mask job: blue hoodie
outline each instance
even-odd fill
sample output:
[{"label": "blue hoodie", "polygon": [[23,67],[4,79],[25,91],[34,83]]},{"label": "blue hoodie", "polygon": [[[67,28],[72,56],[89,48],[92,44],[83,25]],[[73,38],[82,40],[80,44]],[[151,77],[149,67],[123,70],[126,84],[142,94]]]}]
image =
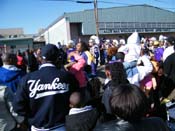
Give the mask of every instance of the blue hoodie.
[{"label": "blue hoodie", "polygon": [[19,82],[19,81],[22,77],[22,76],[26,75],[24,74],[26,73],[16,67],[12,65],[5,65],[1,67],[0,68],[0,83],[1,85],[5,85],[10,88],[11,88],[13,92],[16,92],[17,86]]}]

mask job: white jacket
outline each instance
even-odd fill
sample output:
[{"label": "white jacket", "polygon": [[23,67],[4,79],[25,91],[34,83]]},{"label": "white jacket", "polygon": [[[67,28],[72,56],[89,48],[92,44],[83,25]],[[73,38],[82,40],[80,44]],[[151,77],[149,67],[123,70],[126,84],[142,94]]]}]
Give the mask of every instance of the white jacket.
[{"label": "white jacket", "polygon": [[143,55],[145,56],[140,57],[139,60],[141,60],[143,62],[143,66],[137,66],[133,68],[129,69],[125,72],[127,72],[127,77],[128,81],[132,84],[134,84],[138,86],[141,84],[139,84],[141,80],[143,80],[145,76],[146,76],[152,72],[153,68],[151,61],[149,60],[147,56]]},{"label": "white jacket", "polygon": [[138,59],[140,55],[141,48],[139,35],[138,32],[134,32],[131,36],[128,37],[126,48],[127,48],[127,52],[125,56],[125,60],[123,61],[130,62],[135,60],[139,60]]},{"label": "white jacket", "polygon": [[174,53],[174,46],[173,45],[168,47],[164,50],[163,56],[163,60],[164,62],[166,58],[173,53]]}]

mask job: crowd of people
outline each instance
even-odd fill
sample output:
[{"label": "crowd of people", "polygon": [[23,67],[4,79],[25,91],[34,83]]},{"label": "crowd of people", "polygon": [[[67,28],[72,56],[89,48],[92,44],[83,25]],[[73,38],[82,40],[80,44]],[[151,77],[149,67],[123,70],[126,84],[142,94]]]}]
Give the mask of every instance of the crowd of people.
[{"label": "crowd of people", "polygon": [[[140,38],[139,33],[135,32],[128,37],[126,42],[123,38],[113,40],[105,39],[100,40],[95,36],[91,36],[88,43],[81,41],[75,42],[70,40],[65,48],[58,43],[57,45],[52,44],[48,44],[39,49],[32,51],[28,50],[23,53],[19,51],[15,54],[9,52],[3,53],[1,57],[0,78],[0,98],[1,108],[4,112],[0,113],[0,130],[9,131],[23,131],[27,130],[36,131],[121,131],[153,131],[157,130],[166,131],[170,130],[166,123],[167,117],[167,111],[165,103],[175,99],[175,38],[172,36],[166,37],[162,35],[156,40],[156,37],[146,38]],[[99,65],[105,65],[105,81],[100,81],[97,70]]]}]

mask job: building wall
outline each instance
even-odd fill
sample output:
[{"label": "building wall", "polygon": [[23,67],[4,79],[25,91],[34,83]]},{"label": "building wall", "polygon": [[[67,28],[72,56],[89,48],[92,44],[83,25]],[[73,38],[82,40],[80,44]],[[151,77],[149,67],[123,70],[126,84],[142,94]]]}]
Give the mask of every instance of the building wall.
[{"label": "building wall", "polygon": [[3,37],[11,38],[19,36],[24,34],[24,32],[22,28],[8,28],[6,29],[0,29],[0,35]]},{"label": "building wall", "polygon": [[[82,35],[81,32],[81,24],[77,23],[71,23],[70,26],[71,39],[75,41],[73,42],[78,42],[78,40],[82,40],[83,41],[88,42],[89,39],[91,35]],[[101,40],[102,38],[111,39],[118,39],[119,41],[120,37],[121,37],[125,39],[126,41],[127,39],[131,34],[132,33],[119,33],[117,34],[101,34],[99,35]],[[148,33],[139,33],[141,37],[154,37],[152,36],[159,38],[160,35],[163,35],[168,37],[169,36],[175,36],[175,32],[152,32]]]},{"label": "building wall", "polygon": [[53,44],[57,44],[59,42],[63,45],[65,45],[70,38],[69,23],[66,19],[67,18],[64,18],[62,19],[55,24],[46,31],[45,30],[44,37],[47,45],[49,43]]},{"label": "building wall", "polygon": [[[100,38],[113,39],[119,39],[119,36],[121,36],[126,39],[127,39],[130,34],[135,31],[139,32],[140,36],[150,37],[155,36],[157,37],[162,34],[166,36],[175,35],[175,13],[170,11],[165,10],[155,7],[147,5],[138,5],[134,6],[118,7],[102,9],[98,9],[99,34]],[[96,31],[94,15],[94,10],[86,10],[84,11],[74,12],[70,13],[66,13],[47,28],[44,34],[46,43],[50,43],[57,44],[58,41],[65,45],[70,38],[75,41],[82,40],[88,42],[90,36],[95,35]]]},{"label": "building wall", "polygon": [[1,41],[0,42],[0,47],[2,51],[3,49],[3,53],[5,50],[5,48],[7,52],[12,52],[16,53],[17,50],[21,50],[22,52],[26,50],[27,49],[33,49],[33,39],[31,38],[32,39],[27,39],[13,40],[7,40],[9,39]]},{"label": "building wall", "polygon": [[72,41],[77,42],[80,37],[81,37],[81,32],[80,34],[81,30],[80,32],[81,28],[80,30],[81,26],[80,28],[81,24],[76,23],[72,23],[70,24],[70,28],[71,40],[74,40]]},{"label": "building wall", "polygon": [[[147,33],[148,32],[175,32],[175,13],[170,11],[165,10],[155,7],[147,5],[135,5],[131,6],[116,7],[110,8],[99,8],[98,11],[99,31],[100,34],[111,34],[128,33],[132,33],[135,29],[139,32]],[[95,27],[94,10],[84,10],[86,11],[82,11],[70,13],[66,13],[64,17],[68,17],[70,23],[82,23],[82,34],[87,35],[92,35],[96,33]]]}]

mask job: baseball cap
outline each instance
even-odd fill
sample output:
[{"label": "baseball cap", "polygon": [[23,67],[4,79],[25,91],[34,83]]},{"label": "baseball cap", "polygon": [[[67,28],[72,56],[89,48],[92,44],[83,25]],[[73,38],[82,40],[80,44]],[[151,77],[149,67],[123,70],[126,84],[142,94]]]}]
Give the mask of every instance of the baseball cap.
[{"label": "baseball cap", "polygon": [[55,45],[51,44],[48,44],[44,46],[41,48],[41,55],[44,60],[52,61],[56,61],[56,59],[57,59],[59,55],[59,51],[57,47]]},{"label": "baseball cap", "polygon": [[167,39],[167,40],[171,45],[175,45],[175,37],[171,36],[170,35]]}]

